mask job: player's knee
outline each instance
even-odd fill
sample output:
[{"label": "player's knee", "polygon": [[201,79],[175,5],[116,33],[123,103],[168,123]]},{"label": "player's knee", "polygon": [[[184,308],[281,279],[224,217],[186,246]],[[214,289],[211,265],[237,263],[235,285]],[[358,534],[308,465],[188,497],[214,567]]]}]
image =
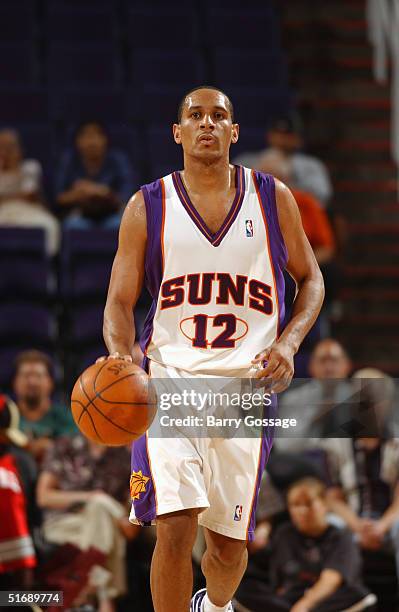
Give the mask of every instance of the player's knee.
[{"label": "player's knee", "polygon": [[233,543],[229,540],[224,543],[220,543],[212,546],[208,553],[213,559],[213,561],[225,567],[234,567],[238,565],[242,562],[243,556],[247,555],[246,548],[246,541],[236,541]]},{"label": "player's knee", "polygon": [[191,553],[196,537],[198,525],[197,512],[189,510],[157,517],[157,545],[167,552],[168,550],[170,555],[176,554],[180,554],[184,552]]}]

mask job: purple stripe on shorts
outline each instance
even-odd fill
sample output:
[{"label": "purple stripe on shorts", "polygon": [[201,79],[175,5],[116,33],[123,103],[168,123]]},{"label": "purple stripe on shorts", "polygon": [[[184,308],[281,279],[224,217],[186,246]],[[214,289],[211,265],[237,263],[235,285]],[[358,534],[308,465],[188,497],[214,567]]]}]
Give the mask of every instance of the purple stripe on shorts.
[{"label": "purple stripe on shorts", "polygon": [[275,191],[275,182],[273,176],[259,172],[254,172],[253,175],[258,187],[262,205],[268,228],[271,255],[276,283],[276,290],[278,295],[279,309],[279,334],[282,330],[285,316],[285,284],[283,272],[286,266],[288,259],[288,255],[284,240],[280,228],[277,209]]},{"label": "purple stripe on shorts", "polygon": [[[256,511],[259,494],[259,491],[263,473],[269,458],[273,443],[274,433],[274,428],[264,427],[262,432],[261,453],[256,479],[256,487],[248,528],[248,541],[253,541],[256,524]],[[263,416],[269,418],[275,417],[277,413],[277,396],[272,394],[272,403],[270,407],[265,406]]]},{"label": "purple stripe on shorts", "polygon": [[[143,479],[143,492],[138,493],[138,499],[133,499],[132,501],[136,518],[140,521],[145,522],[149,522],[155,520],[156,516],[156,502],[154,484],[152,478],[147,450],[147,443],[145,434],[132,444],[131,467],[132,473],[136,473],[141,472]],[[149,480],[145,482],[147,477]]]}]

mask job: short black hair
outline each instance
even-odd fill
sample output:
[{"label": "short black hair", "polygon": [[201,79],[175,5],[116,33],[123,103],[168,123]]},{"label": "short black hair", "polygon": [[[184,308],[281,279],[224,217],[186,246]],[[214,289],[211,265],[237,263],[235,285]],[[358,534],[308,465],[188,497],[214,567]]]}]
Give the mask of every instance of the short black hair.
[{"label": "short black hair", "polygon": [[216,91],[220,93],[225,97],[227,101],[227,105],[230,113],[232,122],[234,122],[234,110],[233,105],[228,95],[223,91],[219,88],[211,85],[201,85],[191,89],[185,93],[179,104],[177,113],[178,123],[182,122],[181,121],[184,105],[187,97],[192,93],[196,91],[204,89],[208,89]]},{"label": "short black hair", "polygon": [[84,118],[79,122],[75,128],[74,135],[75,140],[87,126],[95,126],[100,129],[109,141],[109,135],[106,127],[104,123],[100,120],[96,118]]}]

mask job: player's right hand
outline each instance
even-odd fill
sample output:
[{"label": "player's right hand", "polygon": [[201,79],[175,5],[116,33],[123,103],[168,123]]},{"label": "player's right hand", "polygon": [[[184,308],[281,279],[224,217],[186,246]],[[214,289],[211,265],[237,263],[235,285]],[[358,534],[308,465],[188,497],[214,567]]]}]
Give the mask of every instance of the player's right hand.
[{"label": "player's right hand", "polygon": [[133,362],[133,359],[131,355],[127,354],[122,355],[118,352],[113,352],[115,353],[110,354],[107,356],[103,356],[99,357],[96,361],[96,363],[99,363],[104,361],[108,359],[121,359],[131,363]]}]

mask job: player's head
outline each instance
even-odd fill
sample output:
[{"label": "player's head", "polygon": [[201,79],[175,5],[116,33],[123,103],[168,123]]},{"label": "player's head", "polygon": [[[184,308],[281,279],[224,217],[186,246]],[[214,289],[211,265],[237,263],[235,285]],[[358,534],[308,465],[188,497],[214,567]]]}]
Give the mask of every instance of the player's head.
[{"label": "player's head", "polygon": [[96,120],[88,120],[81,123],[77,128],[75,134],[75,143],[80,155],[84,158],[100,158],[105,155],[108,145],[108,135],[104,125],[100,122]]},{"label": "player's head", "polygon": [[325,486],[321,481],[313,477],[306,477],[292,484],[289,488],[287,494],[287,500],[288,508],[292,522],[299,531],[305,534],[310,535],[317,533],[326,525],[326,518],[327,508],[325,500]]},{"label": "player's head", "polygon": [[29,408],[35,409],[45,398],[49,398],[53,390],[54,383],[53,380],[52,363],[49,357],[44,353],[34,350],[29,350],[21,353],[17,356],[14,369],[15,373],[13,382],[14,390],[16,396],[17,402],[22,401]]},{"label": "player's head", "polygon": [[348,377],[351,369],[351,362],[347,353],[342,345],[334,339],[326,338],[318,343],[313,350],[309,365],[309,371],[312,377],[319,380],[336,379],[343,379]]},{"label": "player's head", "polygon": [[231,143],[237,142],[239,133],[238,123],[234,123],[234,111],[232,103],[226,94],[221,90],[211,86],[201,86],[191,90],[185,94],[180,103],[178,110],[178,122],[173,127],[174,138],[177,144],[181,144],[185,155],[212,162],[223,157],[227,157]]}]

